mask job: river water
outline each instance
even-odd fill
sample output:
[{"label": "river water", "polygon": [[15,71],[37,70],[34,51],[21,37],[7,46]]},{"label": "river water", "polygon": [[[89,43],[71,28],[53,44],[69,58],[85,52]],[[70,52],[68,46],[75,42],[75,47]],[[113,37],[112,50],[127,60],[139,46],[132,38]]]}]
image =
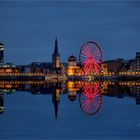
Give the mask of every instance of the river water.
[{"label": "river water", "polygon": [[136,81],[119,82],[109,82],[109,81],[100,83],[98,82],[79,82],[81,81],[72,82],[72,81],[67,83],[55,83],[33,82],[4,82],[0,83],[0,104],[1,108],[0,119],[0,139],[94,139],[96,140],[101,139],[106,140],[119,139],[129,139],[136,140],[140,139],[140,82]]}]

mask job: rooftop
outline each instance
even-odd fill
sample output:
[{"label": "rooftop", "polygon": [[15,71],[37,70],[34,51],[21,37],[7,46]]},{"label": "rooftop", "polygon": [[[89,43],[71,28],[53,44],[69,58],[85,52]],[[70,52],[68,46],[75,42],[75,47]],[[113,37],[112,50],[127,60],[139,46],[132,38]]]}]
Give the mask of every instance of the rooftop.
[{"label": "rooftop", "polygon": [[76,57],[72,55],[68,58],[76,58]]},{"label": "rooftop", "polygon": [[10,67],[15,68],[16,68],[16,65],[15,65],[11,63],[2,63],[1,62],[0,67],[5,68],[12,68]]},{"label": "rooftop", "polygon": [[69,57],[68,56],[68,61],[76,61],[76,57],[72,55]]},{"label": "rooftop", "polygon": [[0,42],[0,46],[1,44],[3,47],[4,44]]}]

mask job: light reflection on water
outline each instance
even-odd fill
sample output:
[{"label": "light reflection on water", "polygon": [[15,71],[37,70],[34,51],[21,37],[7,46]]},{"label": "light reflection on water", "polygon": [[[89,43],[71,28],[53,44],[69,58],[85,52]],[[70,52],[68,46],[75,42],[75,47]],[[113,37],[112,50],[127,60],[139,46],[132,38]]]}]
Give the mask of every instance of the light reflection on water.
[{"label": "light reflection on water", "polygon": [[140,105],[140,81],[113,82],[108,81],[102,82],[92,82],[70,81],[66,83],[47,83],[42,81],[38,82],[33,81],[25,82],[6,82],[2,81],[4,82],[0,82],[0,108],[1,112],[0,117],[0,139],[7,138],[63,138],[67,138],[67,137],[79,139],[82,138],[86,139],[87,138],[109,138],[109,139],[121,137],[122,138],[131,138],[135,139],[140,138],[139,129],[140,131]]}]

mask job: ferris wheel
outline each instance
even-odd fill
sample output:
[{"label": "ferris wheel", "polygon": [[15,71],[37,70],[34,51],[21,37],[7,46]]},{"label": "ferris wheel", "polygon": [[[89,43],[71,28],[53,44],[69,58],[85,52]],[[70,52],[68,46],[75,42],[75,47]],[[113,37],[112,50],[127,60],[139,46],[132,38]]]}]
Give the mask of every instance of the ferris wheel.
[{"label": "ferris wheel", "polygon": [[81,96],[79,98],[80,106],[83,112],[89,115],[94,115],[100,110],[102,103],[102,97],[101,90],[99,84],[99,83],[92,84],[90,83],[85,83],[84,87],[83,88],[83,93],[79,95]]},{"label": "ferris wheel", "polygon": [[88,42],[87,42],[82,46],[80,51],[79,58],[80,63],[84,68],[84,72],[86,75],[97,74],[99,73],[101,69],[102,57],[102,52],[100,47],[96,42],[90,41]]}]

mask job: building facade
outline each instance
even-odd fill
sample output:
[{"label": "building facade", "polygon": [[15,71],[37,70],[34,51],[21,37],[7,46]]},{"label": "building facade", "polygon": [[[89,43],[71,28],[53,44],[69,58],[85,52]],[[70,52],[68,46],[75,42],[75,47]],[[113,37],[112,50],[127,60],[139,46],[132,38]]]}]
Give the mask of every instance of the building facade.
[{"label": "building facade", "polygon": [[123,59],[119,59],[115,60],[111,60],[105,61],[102,63],[102,67],[103,75],[112,75],[117,74],[115,75],[119,74],[119,72],[121,68],[123,63]]},{"label": "building facade", "polygon": [[0,63],[3,63],[4,61],[4,44],[0,43]]},{"label": "building facade", "polygon": [[20,73],[21,71],[22,70],[15,65],[11,63],[4,63],[0,65],[0,74],[9,73]]},{"label": "building facade", "polygon": [[77,64],[76,57],[72,55],[69,57],[68,58],[68,62],[67,75],[70,76],[81,76],[83,73],[83,69]]},{"label": "building facade", "polygon": [[140,70],[140,52],[136,52],[136,59],[135,66],[136,72],[139,72]]}]

